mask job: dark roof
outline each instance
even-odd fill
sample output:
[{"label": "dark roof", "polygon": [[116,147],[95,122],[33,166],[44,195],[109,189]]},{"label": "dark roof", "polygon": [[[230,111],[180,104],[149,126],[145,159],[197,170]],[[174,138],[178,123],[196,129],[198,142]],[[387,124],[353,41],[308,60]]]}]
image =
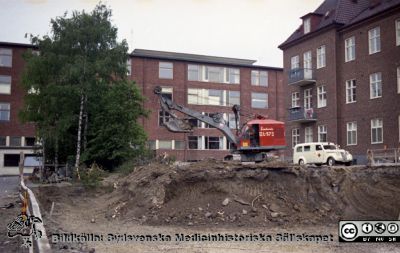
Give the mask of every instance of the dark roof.
[{"label": "dark roof", "polygon": [[[300,39],[309,37],[326,28],[326,29],[332,26],[347,27],[366,19],[388,10],[400,4],[400,0],[325,0],[312,14],[323,15],[317,27],[314,27],[312,32],[303,35],[302,25],[293,33],[289,37],[289,38],[278,47],[282,49]],[[308,16],[309,14],[302,17]]]},{"label": "dark roof", "polygon": [[21,47],[32,48],[36,48],[38,47],[31,44],[20,43],[8,42],[1,42],[0,40],[0,46],[16,47]]},{"label": "dark roof", "polygon": [[140,49],[136,49],[132,51],[131,56],[136,57],[140,57],[156,59],[174,60],[201,63],[206,63],[222,65],[242,66],[247,67],[265,68],[269,69],[282,70],[282,68],[264,66],[252,65],[257,61],[253,60],[243,59],[222,57],[202,55],[182,53],[170,52],[150,50]]}]

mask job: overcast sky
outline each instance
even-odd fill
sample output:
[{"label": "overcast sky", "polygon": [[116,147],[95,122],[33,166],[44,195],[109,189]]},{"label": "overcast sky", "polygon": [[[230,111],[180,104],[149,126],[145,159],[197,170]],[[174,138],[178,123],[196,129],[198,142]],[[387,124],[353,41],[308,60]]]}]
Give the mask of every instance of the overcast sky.
[{"label": "overcast sky", "polygon": [[[257,64],[262,65],[282,67],[282,52],[277,48],[301,23],[300,17],[316,9],[323,0],[109,0],[103,2],[113,10],[113,23],[118,29],[119,40],[126,39],[132,51],[135,48],[230,57],[257,60]],[[45,35],[50,33],[49,19],[63,15],[64,11],[81,10],[91,11],[99,0],[0,0],[0,41],[25,43],[29,43],[28,39],[24,38],[25,33],[31,33],[35,35]]]}]

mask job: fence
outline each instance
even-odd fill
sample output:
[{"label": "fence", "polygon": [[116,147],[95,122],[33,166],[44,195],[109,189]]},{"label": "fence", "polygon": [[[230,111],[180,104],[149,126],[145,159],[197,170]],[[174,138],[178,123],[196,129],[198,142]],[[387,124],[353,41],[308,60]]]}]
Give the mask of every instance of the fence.
[{"label": "fence", "polygon": [[390,149],[372,149],[367,151],[368,163],[371,165],[380,165],[384,164],[393,165],[400,165],[400,148],[394,148]]},{"label": "fence", "polygon": [[23,175],[24,161],[24,156],[22,152],[20,155],[19,171],[20,175],[20,197],[24,205],[27,216],[33,216],[39,218],[42,222],[35,224],[37,230],[41,232],[41,237],[33,240],[33,235],[31,235],[32,247],[29,252],[40,253],[50,253],[52,252],[47,236],[43,223],[43,219],[39,207],[39,205],[34,194],[25,184]]}]

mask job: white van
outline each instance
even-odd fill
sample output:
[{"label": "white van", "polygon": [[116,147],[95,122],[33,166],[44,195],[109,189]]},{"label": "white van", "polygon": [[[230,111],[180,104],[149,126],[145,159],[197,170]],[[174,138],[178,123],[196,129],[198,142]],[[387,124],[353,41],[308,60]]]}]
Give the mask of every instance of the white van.
[{"label": "white van", "polygon": [[338,148],[338,146],[333,143],[323,142],[315,142],[311,143],[306,143],[298,144],[294,147],[293,158],[293,163],[302,165],[305,164],[315,164],[319,165],[327,163],[330,167],[336,163],[343,163],[348,166],[352,164],[353,157],[349,152]]}]

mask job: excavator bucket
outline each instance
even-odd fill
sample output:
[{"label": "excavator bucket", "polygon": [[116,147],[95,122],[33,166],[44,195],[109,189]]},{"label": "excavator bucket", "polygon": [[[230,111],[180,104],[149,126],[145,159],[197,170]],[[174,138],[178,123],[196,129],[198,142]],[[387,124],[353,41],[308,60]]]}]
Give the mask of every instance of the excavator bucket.
[{"label": "excavator bucket", "polygon": [[193,128],[191,124],[186,121],[176,118],[170,118],[169,121],[164,123],[167,129],[173,132],[192,132],[193,130]]}]

